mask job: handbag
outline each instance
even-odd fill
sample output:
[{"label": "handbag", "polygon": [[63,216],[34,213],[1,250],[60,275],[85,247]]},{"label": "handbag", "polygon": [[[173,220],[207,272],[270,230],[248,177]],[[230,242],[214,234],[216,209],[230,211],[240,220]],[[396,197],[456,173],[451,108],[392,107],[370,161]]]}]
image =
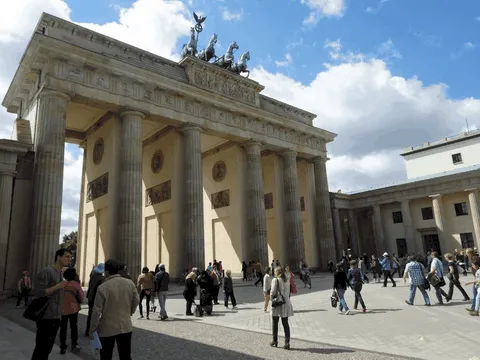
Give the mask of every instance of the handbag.
[{"label": "handbag", "polygon": [[334,308],[336,308],[339,300],[337,292],[334,289],[333,292],[331,296],[331,306]]},{"label": "handbag", "polygon": [[277,289],[275,296],[271,299],[272,305],[271,303],[272,308],[275,308],[283,305],[284,303],[285,305],[285,300],[283,296],[279,290],[279,286],[280,287],[278,279],[277,280],[277,284],[278,282]]},{"label": "handbag", "polygon": [[27,307],[23,315],[26,319],[33,321],[37,321],[42,320],[48,306],[49,298],[47,297],[41,297],[39,298],[34,298]]}]

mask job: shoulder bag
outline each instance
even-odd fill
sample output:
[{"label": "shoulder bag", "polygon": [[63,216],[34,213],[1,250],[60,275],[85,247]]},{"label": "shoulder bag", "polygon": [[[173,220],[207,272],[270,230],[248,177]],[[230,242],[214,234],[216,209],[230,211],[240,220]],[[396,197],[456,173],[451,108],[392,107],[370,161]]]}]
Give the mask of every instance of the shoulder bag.
[{"label": "shoulder bag", "polygon": [[275,308],[283,305],[284,303],[285,305],[285,300],[283,296],[280,291],[280,284],[278,279],[273,279],[277,281],[277,290],[275,296],[271,298],[272,305],[271,303],[272,308]]},{"label": "shoulder bag", "polygon": [[42,319],[48,306],[49,298],[45,296],[46,297],[34,298],[27,307],[23,315],[26,319],[33,321],[38,321]]}]

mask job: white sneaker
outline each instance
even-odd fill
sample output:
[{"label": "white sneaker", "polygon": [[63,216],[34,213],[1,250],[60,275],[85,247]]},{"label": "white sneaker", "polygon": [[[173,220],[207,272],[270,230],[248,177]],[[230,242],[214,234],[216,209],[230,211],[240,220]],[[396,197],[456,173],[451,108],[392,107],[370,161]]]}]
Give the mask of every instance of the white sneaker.
[{"label": "white sneaker", "polygon": [[351,310],[347,310],[345,313],[345,315],[349,315],[350,311]]}]

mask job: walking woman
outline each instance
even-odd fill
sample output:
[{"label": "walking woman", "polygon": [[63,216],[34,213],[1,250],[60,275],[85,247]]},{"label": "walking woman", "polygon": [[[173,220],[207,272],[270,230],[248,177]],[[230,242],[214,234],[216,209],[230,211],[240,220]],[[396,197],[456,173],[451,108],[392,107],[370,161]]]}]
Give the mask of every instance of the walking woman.
[{"label": "walking woman", "polygon": [[365,278],[363,271],[357,267],[357,263],[355,259],[350,262],[351,267],[348,272],[347,279],[355,293],[354,309],[357,310],[359,301],[362,307],[364,313],[366,311],[366,307],[364,301],[362,297],[361,292]]},{"label": "walking woman", "polygon": [[70,322],[71,336],[71,348],[72,352],[77,352],[81,349],[78,346],[78,314],[80,310],[80,305],[84,299],[84,293],[79,283],[75,280],[77,276],[75,268],[69,268],[64,271],[63,276],[68,282],[64,289],[62,312],[62,316],[60,326],[60,353],[65,355],[67,348],[66,341],[68,326]]},{"label": "walking woman", "polygon": [[287,279],[288,279],[290,286],[290,293],[289,297],[292,294],[297,294],[297,289],[295,281],[294,273],[291,270],[289,265],[286,265],[285,268],[285,274]]},{"label": "walking woman", "polygon": [[137,288],[140,295],[139,308],[140,314],[140,318],[143,318],[143,308],[142,303],[144,298],[146,298],[146,308],[147,310],[146,319],[149,320],[150,304],[151,293],[154,286],[154,275],[149,272],[149,267],[145,267],[142,269],[142,273],[139,277],[137,281]]},{"label": "walking woman", "polygon": [[447,277],[449,280],[449,284],[448,299],[452,299],[454,289],[454,285],[462,293],[463,297],[463,301],[471,301],[468,295],[461,285],[459,278],[459,270],[455,262],[455,257],[450,253],[444,254],[444,256],[448,263],[448,267],[449,271]]},{"label": "walking woman", "polygon": [[281,297],[283,297],[284,304],[274,307],[272,306],[271,312],[272,316],[272,326],[273,340],[269,345],[273,347],[278,347],[278,326],[280,318],[284,329],[285,339],[284,349],[289,350],[290,348],[290,329],[288,321],[288,318],[294,316],[293,308],[290,299],[290,283],[285,273],[281,267],[276,267],[274,273],[274,277],[272,281],[270,296],[272,300]]},{"label": "walking woman", "polygon": [[[337,293],[339,298],[339,314],[343,314],[348,315],[350,312],[344,297],[347,286],[350,286],[347,275],[344,271],[344,264],[340,263],[336,265],[336,271],[334,275],[334,279],[333,288]],[[345,310],[345,312],[342,311]]]},{"label": "walking woman", "polygon": [[191,312],[191,308],[195,300],[196,294],[197,296],[196,286],[197,286],[195,281],[196,277],[196,273],[195,272],[191,272],[186,276],[185,287],[183,293],[183,295],[186,301],[186,315],[188,316],[192,316],[194,315],[192,311]]}]

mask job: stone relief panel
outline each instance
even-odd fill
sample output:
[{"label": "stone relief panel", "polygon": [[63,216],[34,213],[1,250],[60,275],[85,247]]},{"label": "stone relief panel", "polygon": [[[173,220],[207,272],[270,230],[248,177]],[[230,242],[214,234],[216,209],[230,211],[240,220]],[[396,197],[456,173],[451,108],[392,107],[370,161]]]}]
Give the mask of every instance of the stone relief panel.
[{"label": "stone relief panel", "polygon": [[274,205],[273,204],[273,193],[268,193],[264,195],[264,199],[265,207],[266,210],[271,209],[273,209]]},{"label": "stone relief panel", "polygon": [[86,202],[90,202],[98,198],[107,194],[108,194],[108,173],[106,173],[88,183],[87,187],[87,191]]},{"label": "stone relief panel", "polygon": [[171,199],[171,179],[165,182],[155,186],[146,190],[146,205],[144,206],[149,206],[157,204]]},{"label": "stone relief panel", "polygon": [[95,165],[99,165],[101,163],[104,153],[104,142],[103,138],[98,138],[95,143],[93,148],[93,152],[92,156],[93,162]]},{"label": "stone relief panel", "polygon": [[229,189],[212,194],[211,197],[212,209],[216,209],[230,206],[230,202]]},{"label": "stone relief panel", "polygon": [[212,177],[214,181],[219,182],[220,182],[224,180],[226,175],[226,166],[224,162],[223,161],[219,161],[215,163],[212,169]]},{"label": "stone relief panel", "polygon": [[162,151],[160,149],[153,154],[151,161],[151,169],[154,174],[155,172],[155,174],[160,172],[163,166],[164,160],[164,156]]}]

